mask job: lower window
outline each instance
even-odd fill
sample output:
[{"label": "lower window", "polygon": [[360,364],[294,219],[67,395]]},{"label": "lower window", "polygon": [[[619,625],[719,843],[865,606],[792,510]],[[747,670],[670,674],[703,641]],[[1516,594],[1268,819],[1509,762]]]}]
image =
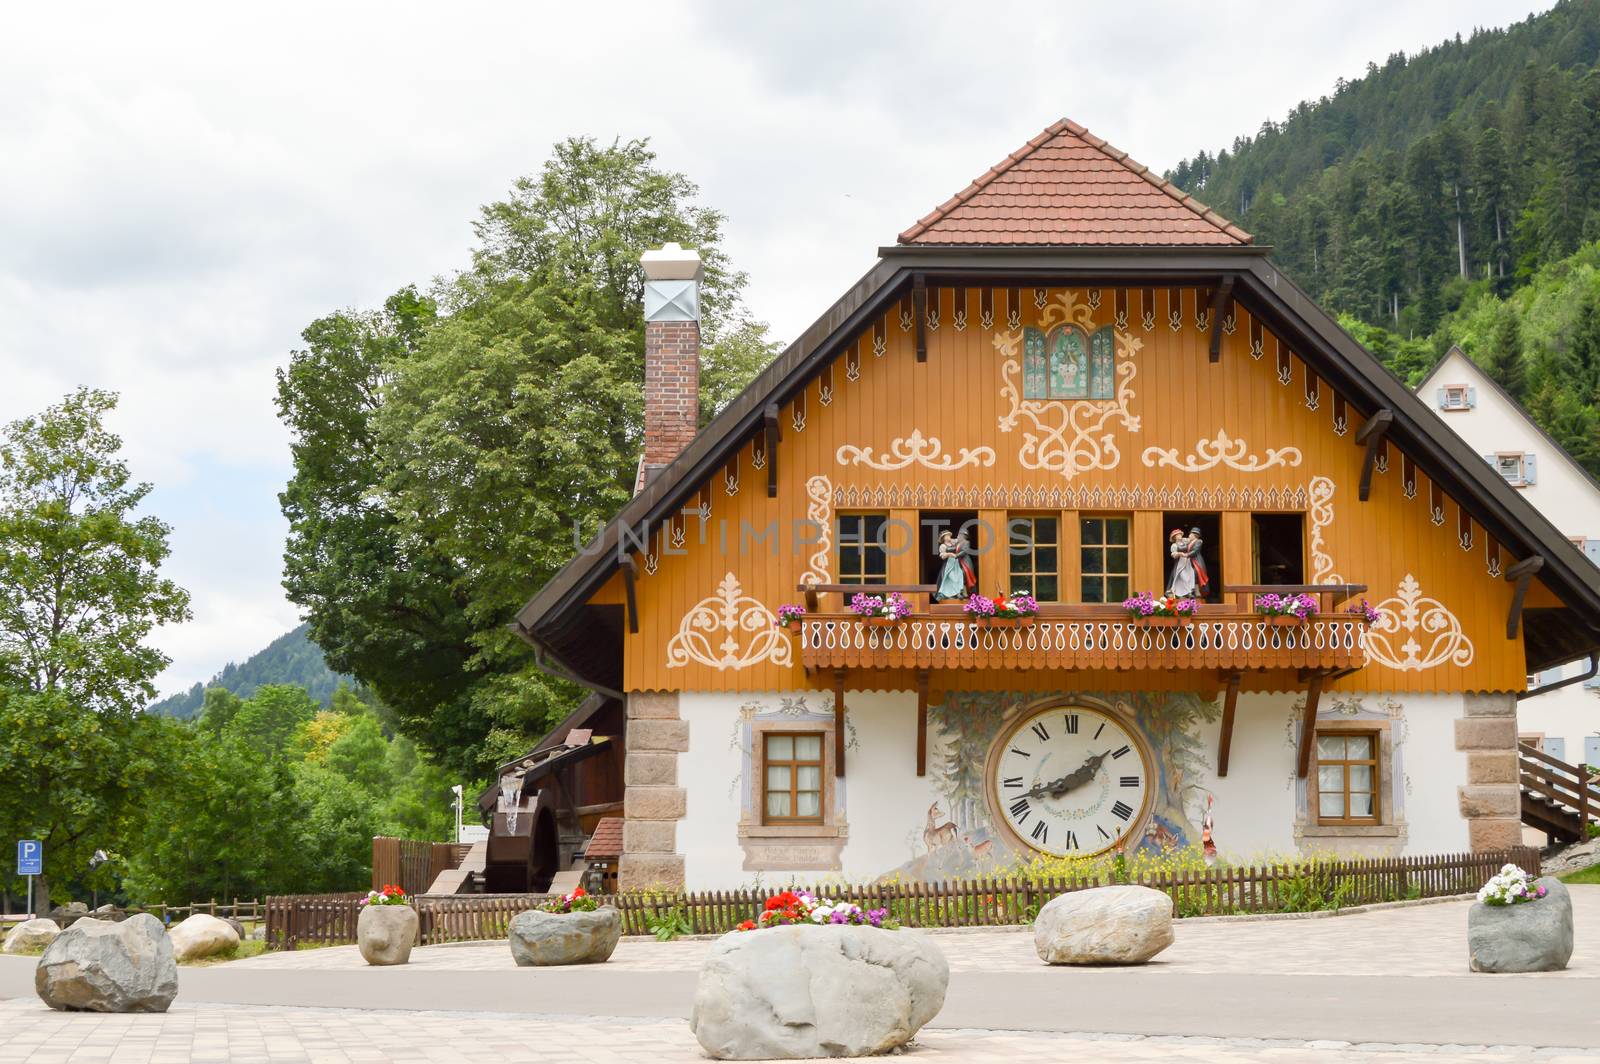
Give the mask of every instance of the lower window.
[{"label": "lower window", "polygon": [[817,824],[823,821],[823,734],[818,732],[798,733],[767,732],[763,737],[763,824]]},{"label": "lower window", "polygon": [[1373,824],[1379,821],[1378,788],[1378,754],[1380,738],[1378,732],[1352,732],[1318,733],[1316,741],[1317,759],[1317,810],[1319,822],[1325,824]]}]

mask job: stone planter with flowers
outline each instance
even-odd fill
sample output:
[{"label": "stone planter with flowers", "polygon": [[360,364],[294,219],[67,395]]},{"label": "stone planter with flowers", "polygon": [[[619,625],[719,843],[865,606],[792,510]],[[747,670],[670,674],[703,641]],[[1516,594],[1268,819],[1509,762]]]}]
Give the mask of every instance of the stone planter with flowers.
[{"label": "stone planter with flowers", "polygon": [[357,942],[360,953],[369,965],[387,966],[407,963],[418,936],[419,924],[418,916],[405,891],[396,885],[385,885],[381,891],[372,891],[359,903],[361,908],[357,923]]},{"label": "stone planter with flowers", "polygon": [[549,966],[602,963],[609,959],[622,935],[622,922],[618,910],[611,906],[602,906],[581,887],[536,909],[520,912],[510,922],[508,939],[513,959],[518,966]]},{"label": "stone planter with flowers", "polygon": [[1551,876],[1534,880],[1521,867],[1507,863],[1479,892],[1469,912],[1468,927],[1469,967],[1474,972],[1505,973],[1564,970],[1574,948],[1574,923],[1570,893],[1565,885]]}]

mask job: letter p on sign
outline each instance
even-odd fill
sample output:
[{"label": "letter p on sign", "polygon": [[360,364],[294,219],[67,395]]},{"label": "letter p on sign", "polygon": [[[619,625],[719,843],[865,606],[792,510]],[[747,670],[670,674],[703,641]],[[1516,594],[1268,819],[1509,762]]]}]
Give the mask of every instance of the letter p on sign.
[{"label": "letter p on sign", "polygon": [[42,874],[42,843],[37,840],[19,840],[17,844],[17,876],[33,876]]}]

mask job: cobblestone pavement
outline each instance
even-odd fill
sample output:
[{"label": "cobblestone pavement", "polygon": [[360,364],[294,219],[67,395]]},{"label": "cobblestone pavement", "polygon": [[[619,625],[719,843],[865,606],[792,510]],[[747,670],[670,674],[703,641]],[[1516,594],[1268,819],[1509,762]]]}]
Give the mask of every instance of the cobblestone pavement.
[{"label": "cobblestone pavement", "polygon": [[[706,1060],[683,1021],[624,1021],[596,1018],[236,1007],[178,1008],[164,1015],[107,1015],[52,1012],[36,1001],[0,1002],[0,1060],[8,1064],[185,1064],[274,1064],[294,1062],[383,1064],[392,1061],[463,1064],[563,1061],[664,1064]],[[1501,1047],[1357,1045],[1276,1041],[1125,1037],[974,1030],[927,1030],[901,1058],[908,1061],[1005,1062],[1009,1064],[1069,1060],[1077,1064],[1440,1064],[1462,1060],[1471,1064],[1509,1064],[1542,1060],[1551,1064],[1595,1064],[1600,1051],[1551,1052]]]},{"label": "cobblestone pavement", "polygon": [[[1310,919],[1242,921],[1180,921],[1174,945],[1140,973],[1383,976],[1431,977],[1464,975],[1466,971],[1465,938],[1468,901],[1453,901]],[[937,934],[954,971],[1033,971],[1041,968],[1029,931],[1014,929]],[[660,943],[648,938],[627,938],[620,945],[607,967],[623,971],[696,971],[711,943],[703,940]],[[1576,887],[1572,889],[1578,949],[1566,971],[1525,976],[1538,979],[1600,978],[1600,887]],[[411,965],[442,971],[482,971],[514,968],[507,945],[497,942],[419,948],[413,952]],[[366,967],[354,946],[262,955],[229,967],[331,970]]]}]

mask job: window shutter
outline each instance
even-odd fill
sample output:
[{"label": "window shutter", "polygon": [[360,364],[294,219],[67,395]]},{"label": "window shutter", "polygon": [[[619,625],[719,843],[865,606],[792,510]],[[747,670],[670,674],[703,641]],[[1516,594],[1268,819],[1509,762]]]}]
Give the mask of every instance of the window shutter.
[{"label": "window shutter", "polygon": [[1498,471],[1498,465],[1496,455],[1492,453],[1485,453],[1482,456],[1486,462]]},{"label": "window shutter", "polygon": [[1436,404],[1438,408],[1443,409],[1446,405],[1446,390],[1442,385],[1436,389]]},{"label": "window shutter", "polygon": [[1523,460],[1523,479],[1525,484],[1531,485],[1537,483],[1535,454],[1529,453],[1524,455]]},{"label": "window shutter", "polygon": [[1600,735],[1591,735],[1584,738],[1585,763],[1591,766],[1600,766]]},{"label": "window shutter", "polygon": [[1469,386],[1467,390],[1467,407],[1472,408],[1476,407],[1477,391],[1475,386]]},{"label": "window shutter", "polygon": [[1543,752],[1553,758],[1560,761],[1566,762],[1565,739],[1546,736],[1543,742]]},{"label": "window shutter", "polygon": [[1584,552],[1589,559],[1596,564],[1600,566],[1600,539],[1586,538],[1583,543],[1583,548]]}]

